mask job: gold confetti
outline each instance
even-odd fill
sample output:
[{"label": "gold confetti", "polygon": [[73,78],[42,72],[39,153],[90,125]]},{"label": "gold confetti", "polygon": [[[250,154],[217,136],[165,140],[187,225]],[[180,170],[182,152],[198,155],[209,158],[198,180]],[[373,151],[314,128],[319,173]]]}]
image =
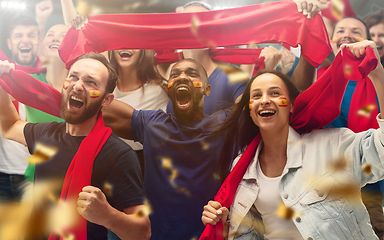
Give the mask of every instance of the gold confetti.
[{"label": "gold confetti", "polygon": [[362,168],[365,173],[367,176],[371,174],[372,172],[372,168],[370,164],[367,163],[363,165]]},{"label": "gold confetti", "polygon": [[192,19],[191,26],[191,30],[194,35],[197,35],[198,28],[199,24],[199,20],[195,14]]},{"label": "gold confetti", "polygon": [[93,6],[89,3],[83,0],[79,0],[78,3],[78,4],[76,8],[76,12],[79,14],[88,15],[88,16],[92,14],[93,10]]},{"label": "gold confetti", "polygon": [[342,0],[332,0],[331,3],[331,12],[333,16],[337,19],[337,21],[341,20],[343,15],[344,9],[344,4]]},{"label": "gold confetti", "polygon": [[208,150],[209,149],[209,145],[203,138],[201,141],[203,151],[204,150]]},{"label": "gold confetti", "polygon": [[39,143],[37,143],[35,152],[32,156],[27,159],[28,163],[32,164],[36,164],[41,163],[47,160],[53,156],[54,155],[55,155],[58,149],[57,147],[53,147],[49,146]]},{"label": "gold confetti", "polygon": [[349,78],[351,76],[352,70],[352,66],[348,65],[349,64],[345,64],[344,68],[344,72],[347,78]]},{"label": "gold confetti", "polygon": [[291,208],[287,207],[284,203],[279,203],[279,207],[276,213],[276,217],[277,216],[283,219],[288,220],[293,218],[295,214],[295,211]]},{"label": "gold confetti", "polygon": [[249,80],[249,76],[243,71],[239,68],[226,64],[220,64],[219,63],[218,68],[225,72],[229,79],[229,83],[234,84],[232,83],[245,82]]},{"label": "gold confetti", "polygon": [[146,201],[145,199],[144,204],[144,205],[140,211],[139,211],[135,214],[132,216],[138,217],[142,217],[150,215],[152,213],[152,209],[147,199]]},{"label": "gold confetti", "polygon": [[167,157],[163,157],[161,160],[163,168],[171,173],[171,175],[169,178],[169,180],[172,186],[177,190],[184,194],[189,196],[190,194],[188,190],[183,187],[176,184],[175,181],[176,177],[178,176],[178,172],[176,168],[173,167],[171,159]]},{"label": "gold confetti", "polygon": [[358,115],[369,118],[371,115],[372,111],[376,109],[376,105],[375,104],[371,104],[369,105],[368,105],[364,107],[363,107],[357,111],[357,115]]},{"label": "gold confetti", "polygon": [[330,167],[331,171],[339,172],[345,170],[347,166],[347,160],[345,158],[341,157],[336,159],[330,164]]},{"label": "gold confetti", "polygon": [[218,173],[214,173],[213,176],[215,180],[220,180],[221,179],[219,174]]},{"label": "gold confetti", "polygon": [[238,235],[239,235],[240,232],[238,231],[236,231],[232,233],[228,236],[230,237],[234,237]]},{"label": "gold confetti", "polygon": [[112,194],[112,185],[110,183],[106,182],[103,187],[104,191],[107,196],[111,196]]}]

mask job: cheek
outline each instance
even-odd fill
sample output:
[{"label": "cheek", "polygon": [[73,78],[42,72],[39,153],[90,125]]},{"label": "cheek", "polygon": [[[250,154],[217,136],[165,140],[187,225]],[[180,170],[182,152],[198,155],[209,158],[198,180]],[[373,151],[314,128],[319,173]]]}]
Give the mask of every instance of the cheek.
[{"label": "cheek", "polygon": [[89,92],[90,97],[93,98],[98,98],[102,95],[101,94],[100,90],[99,90],[95,88],[93,90],[92,88]]},{"label": "cheek", "polygon": [[32,42],[34,45],[38,45],[38,40],[37,39],[33,39]]},{"label": "cheek", "polygon": [[277,102],[279,107],[284,107],[284,108],[288,107],[288,103],[287,98],[283,97],[279,97],[277,100]]},{"label": "cheek", "polygon": [[338,36],[333,36],[332,41],[333,43],[337,43],[339,41],[340,37]]},{"label": "cheek", "polygon": [[250,100],[249,103],[249,108],[250,112],[252,112],[253,106],[254,101],[252,100]]},{"label": "cheek", "polygon": [[66,90],[67,90],[71,82],[72,81],[66,80],[65,81],[63,85],[63,89]]},{"label": "cheek", "polygon": [[198,89],[201,88],[202,88],[202,81],[198,80],[194,80],[193,83],[194,88]]},{"label": "cheek", "polygon": [[172,86],[174,82],[175,81],[169,81],[168,84],[168,92]]}]

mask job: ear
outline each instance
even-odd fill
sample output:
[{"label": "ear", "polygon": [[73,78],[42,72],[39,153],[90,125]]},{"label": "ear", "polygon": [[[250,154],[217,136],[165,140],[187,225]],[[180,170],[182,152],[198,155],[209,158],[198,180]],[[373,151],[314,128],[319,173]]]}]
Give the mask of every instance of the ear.
[{"label": "ear", "polygon": [[209,96],[211,91],[211,87],[208,83],[206,87],[205,86],[204,94],[205,96]]},{"label": "ear", "polygon": [[10,51],[12,48],[11,40],[8,38],[7,40],[7,44]]},{"label": "ear", "polygon": [[291,105],[290,108],[290,113],[293,113],[293,107],[294,107],[293,103],[289,104]]},{"label": "ear", "polygon": [[102,107],[106,107],[107,106],[112,102],[114,98],[114,94],[112,93],[108,93],[104,98],[101,104]]}]

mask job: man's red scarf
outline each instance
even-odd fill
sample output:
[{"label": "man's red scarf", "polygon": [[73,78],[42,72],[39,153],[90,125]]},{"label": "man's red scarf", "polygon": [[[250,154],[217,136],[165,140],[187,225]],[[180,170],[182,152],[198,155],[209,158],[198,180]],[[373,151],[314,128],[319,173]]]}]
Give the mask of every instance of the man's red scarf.
[{"label": "man's red scarf", "polygon": [[[101,114],[100,114],[97,119],[96,123],[89,134],[84,138],[66,173],[61,193],[60,199],[64,201],[76,200],[79,194],[85,186],[89,186],[91,184],[91,180],[94,160],[113,131],[109,128],[104,126],[104,121]],[[84,218],[80,218],[80,222],[72,229],[68,229],[62,230],[67,234],[71,234],[75,236],[75,239],[87,239],[87,230],[86,228],[87,222]],[[59,234],[52,231],[48,240],[54,240],[59,239]],[[62,235],[60,239],[63,239]]]},{"label": "man's red scarf", "polygon": [[80,32],[72,28],[68,31],[59,49],[61,59],[66,63],[67,69],[81,55],[91,51],[98,52],[124,48],[141,49],[188,49],[243,45],[266,42],[273,43],[285,43],[296,48],[301,43],[302,55],[316,68],[330,53],[329,40],[321,16],[317,14],[314,18],[309,20],[297,11],[296,3],[288,1],[258,4],[254,5],[230,9],[193,13],[140,14],[119,14],[91,16],[88,22]]},{"label": "man's red scarf", "polygon": [[[376,68],[378,61],[372,49],[367,48],[364,56],[358,59],[353,56],[347,49],[343,49],[343,57],[340,52],[336,57],[331,66],[313,85],[296,98],[292,115],[290,120],[290,124],[294,129],[300,133],[306,132],[323,127],[333,121],[339,115],[341,102],[345,90],[348,82],[349,72],[345,72],[345,65],[351,65],[353,69],[357,69],[358,74],[365,77],[371,71]],[[236,165],[227,177],[214,198],[216,201],[220,202],[223,207],[229,208],[232,204],[238,186],[250,162],[253,158],[257,147],[261,139],[260,133],[255,138],[249,145]],[[215,225],[208,224],[199,239],[202,240],[223,240],[223,225],[221,221]]]}]

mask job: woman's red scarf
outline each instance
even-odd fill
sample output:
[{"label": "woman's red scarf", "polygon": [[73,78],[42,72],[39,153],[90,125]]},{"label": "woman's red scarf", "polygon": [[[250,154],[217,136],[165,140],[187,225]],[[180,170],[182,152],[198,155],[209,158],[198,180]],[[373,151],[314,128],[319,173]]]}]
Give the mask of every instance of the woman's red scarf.
[{"label": "woman's red scarf", "polygon": [[[89,186],[91,184],[91,180],[94,160],[113,131],[109,128],[104,126],[104,121],[101,112],[94,126],[89,134],[82,141],[77,152],[72,160],[70,165],[66,173],[61,193],[60,200],[66,201],[68,202],[72,200],[77,199],[79,194],[85,186]],[[79,223],[72,229],[64,229],[60,234],[64,233],[74,235],[75,239],[87,240],[87,228],[86,230],[87,221],[83,218],[79,218]],[[57,233],[52,231],[49,237],[49,240],[63,239],[64,238]]]},{"label": "woman's red scarf", "polygon": [[244,45],[266,42],[273,43],[285,43],[296,48],[301,43],[302,55],[316,68],[330,53],[329,40],[321,16],[317,14],[314,18],[309,20],[298,11],[295,2],[280,2],[266,3],[230,9],[193,13],[140,14],[119,14],[91,16],[88,23],[79,32],[72,28],[68,31],[59,48],[60,56],[68,68],[81,55],[91,51],[98,52],[124,48],[141,49],[182,49],[209,48]]},{"label": "woman's red scarf", "polygon": [[[372,49],[367,48],[364,56],[357,59],[344,47],[342,56],[340,52],[336,57],[331,66],[313,85],[297,97],[294,104],[293,113],[290,120],[290,124],[297,132],[302,133],[323,127],[333,121],[339,115],[341,102],[345,90],[348,83],[349,72],[345,72],[345,65],[352,66],[356,71],[355,73],[363,77],[367,76],[369,72],[376,68],[378,61]],[[229,208],[232,204],[238,186],[250,162],[253,158],[257,147],[261,139],[260,133],[255,138],[249,145],[240,159],[233,169],[227,177],[214,198],[216,201],[220,202],[223,207]],[[202,240],[222,240],[223,225],[221,221],[215,225],[208,224],[199,239]]]}]

